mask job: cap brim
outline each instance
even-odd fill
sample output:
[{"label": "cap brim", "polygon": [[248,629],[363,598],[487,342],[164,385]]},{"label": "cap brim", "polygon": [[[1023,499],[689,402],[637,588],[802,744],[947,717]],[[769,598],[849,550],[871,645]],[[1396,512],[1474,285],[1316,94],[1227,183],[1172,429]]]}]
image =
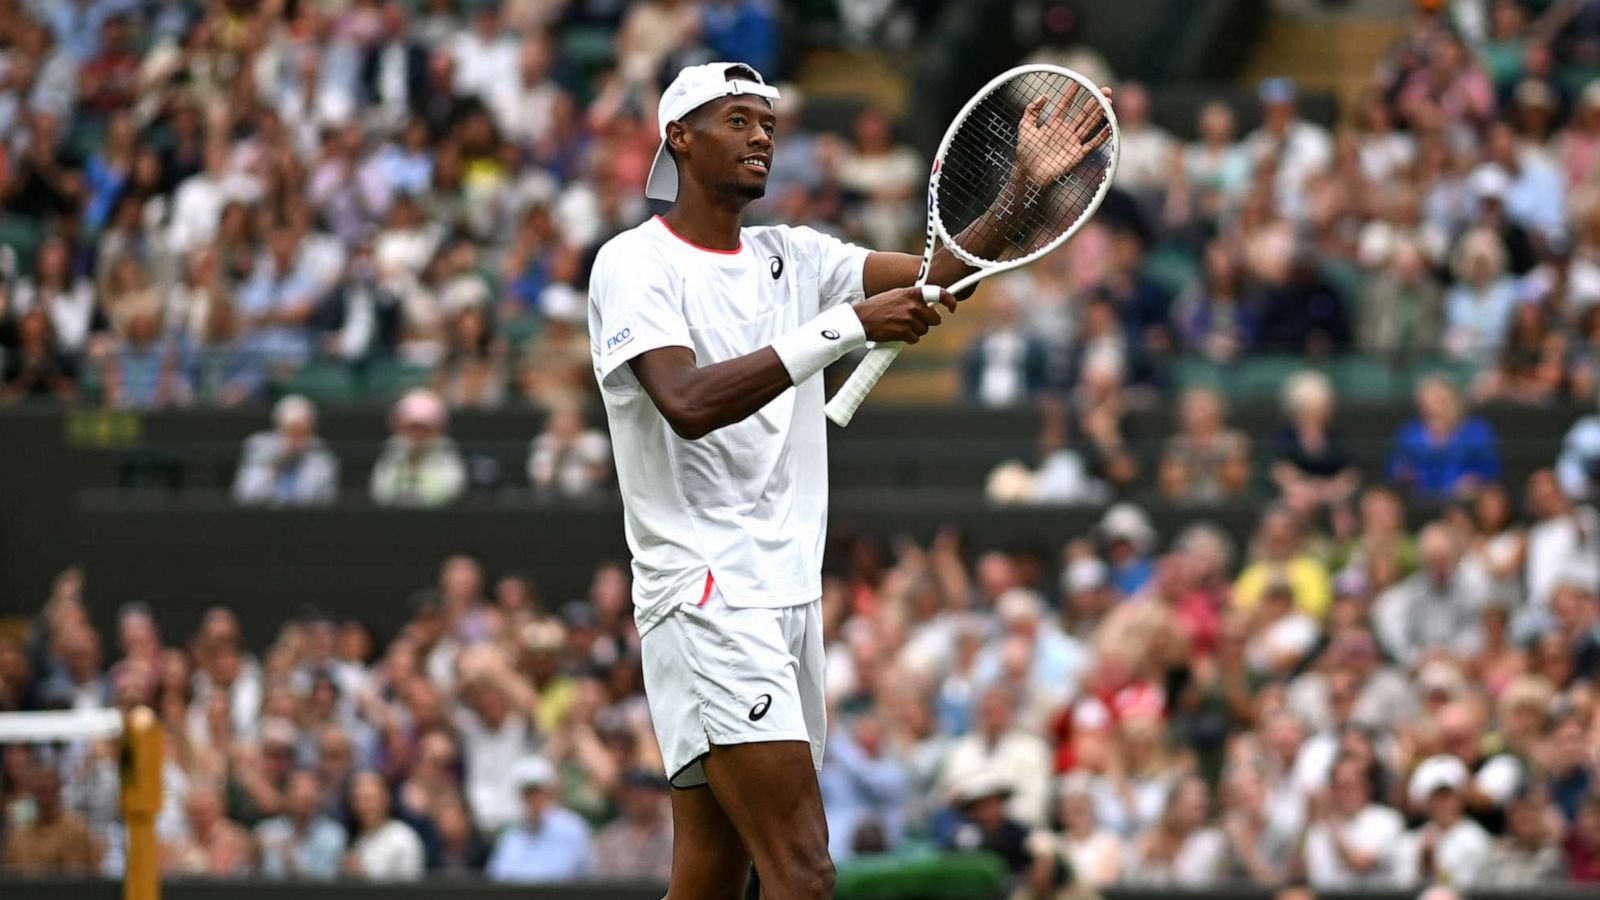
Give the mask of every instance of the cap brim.
[{"label": "cap brim", "polygon": [[645,187],[645,196],[650,199],[667,202],[675,202],[678,190],[678,175],[675,161],[668,151],[664,140],[658,147]]}]

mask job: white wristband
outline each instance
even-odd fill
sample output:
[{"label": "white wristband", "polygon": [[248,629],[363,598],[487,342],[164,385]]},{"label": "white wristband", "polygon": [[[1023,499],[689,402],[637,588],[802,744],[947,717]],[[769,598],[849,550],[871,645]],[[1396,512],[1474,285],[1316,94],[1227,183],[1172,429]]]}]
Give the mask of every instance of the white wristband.
[{"label": "white wristband", "polygon": [[771,345],[791,377],[791,383],[798,385],[809,379],[846,354],[865,345],[866,338],[863,326],[855,310],[849,304],[841,304],[821,314],[799,327],[777,338]]}]

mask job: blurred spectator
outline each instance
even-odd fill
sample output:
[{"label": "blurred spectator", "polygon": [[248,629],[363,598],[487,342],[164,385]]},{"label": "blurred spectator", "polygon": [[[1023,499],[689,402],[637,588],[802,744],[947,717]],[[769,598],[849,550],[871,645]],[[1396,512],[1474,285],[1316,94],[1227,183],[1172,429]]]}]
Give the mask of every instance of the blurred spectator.
[{"label": "blurred spectator", "polygon": [[1366,282],[1366,296],[1362,299],[1357,342],[1363,350],[1397,361],[1419,358],[1439,349],[1443,326],[1445,303],[1443,292],[1429,269],[1429,262],[1420,243],[1409,239],[1398,239],[1386,264]]},{"label": "blurred spectator", "polygon": [[1451,383],[1441,377],[1426,377],[1419,382],[1416,391],[1417,417],[1400,427],[1387,466],[1388,479],[1394,484],[1424,498],[1441,498],[1474,494],[1484,483],[1499,477],[1500,461],[1494,432],[1487,422],[1479,418],[1464,416],[1460,395]]},{"label": "blurred spectator", "polygon": [[1600,883],[1600,795],[1592,795],[1583,801],[1568,831],[1563,847],[1566,860],[1568,876],[1571,881],[1583,883]]},{"label": "blurred spectator", "polygon": [[1527,603],[1535,610],[1546,610],[1555,587],[1562,579],[1573,578],[1592,587],[1600,582],[1600,554],[1595,551],[1600,545],[1600,516],[1593,506],[1576,504],[1562,492],[1553,471],[1541,468],[1530,475],[1527,484],[1527,511],[1532,521],[1528,530],[1525,574]]},{"label": "blurred spectator", "polygon": [[1243,490],[1249,475],[1250,441],[1241,433],[1227,428],[1225,408],[1221,396],[1208,388],[1191,388],[1184,394],[1180,408],[1178,433],[1168,440],[1163,454],[1160,479],[1163,493],[1172,501],[1187,504],[1213,504],[1235,497]]},{"label": "blurred spectator", "polygon": [[1441,882],[1462,887],[1474,886],[1489,859],[1493,846],[1490,836],[1476,821],[1465,815],[1463,793],[1468,786],[1469,774],[1464,764],[1454,756],[1433,756],[1421,762],[1413,772],[1407,794],[1413,808],[1425,811],[1426,821],[1408,835],[1409,845],[1401,881],[1405,883]]},{"label": "blurred spectator", "polygon": [[1179,345],[1185,352],[1197,354],[1213,362],[1222,363],[1231,362],[1252,345],[1256,326],[1253,313],[1244,306],[1245,274],[1232,244],[1218,238],[1207,244],[1203,253],[1201,274],[1176,300],[1172,316]]},{"label": "blurred spectator", "polygon": [[1120,503],[1108,509],[1097,527],[1098,536],[1104,545],[1104,556],[1109,568],[1109,583],[1123,599],[1138,594],[1154,573],[1153,553],[1157,535],[1145,512],[1134,504]]},{"label": "blurred spectator", "polygon": [[1373,801],[1370,776],[1357,759],[1346,756],[1334,762],[1328,794],[1314,799],[1304,845],[1305,866],[1308,882],[1316,890],[1378,889],[1398,887],[1405,823],[1398,811]]},{"label": "blurred spectator", "polygon": [[517,78],[519,49],[515,36],[501,27],[501,9],[486,5],[473,8],[467,27],[455,34],[450,48],[455,64],[455,77],[452,86],[457,94],[487,99],[499,86],[513,83]]},{"label": "blurred spectator", "polygon": [[507,348],[504,340],[491,333],[487,312],[479,306],[471,306],[457,312],[446,324],[444,357],[434,374],[434,390],[453,407],[492,407],[500,405],[506,394],[508,375],[506,362]]},{"label": "blurred spectator", "polygon": [[1058,852],[1070,868],[1076,882],[1096,888],[1105,887],[1120,882],[1125,852],[1122,840],[1097,822],[1088,779],[1082,772],[1066,775],[1062,781],[1059,817],[1062,823],[1061,843]]},{"label": "blurred spectator", "polygon": [[1039,3],[1020,4],[1017,17],[1019,37],[1037,38],[1041,45],[1024,62],[1054,64],[1081,73],[1096,85],[1115,85],[1116,78],[1109,64],[1098,51],[1083,41],[1085,19],[1081,4],[1072,0],[1045,0]]},{"label": "blurred spectator", "polygon": [[1008,466],[1022,468],[1016,463],[1003,464],[991,473],[986,491],[991,500],[998,502],[1026,501],[1044,504],[1088,505],[1103,504],[1108,496],[1107,487],[1091,474],[1091,463],[1070,439],[1069,424],[1071,419],[1058,405],[1047,403],[1040,409],[1043,420],[1039,437],[1039,467],[1034,473],[1022,469],[1019,485],[1022,493],[1018,494],[999,483],[1017,475],[1004,472]]},{"label": "blurred spectator", "polygon": [[1097,293],[1109,301],[1123,327],[1126,343],[1120,360],[1125,379],[1149,381],[1153,373],[1146,371],[1145,359],[1134,355],[1140,353],[1154,356],[1173,347],[1172,322],[1173,295],[1165,286],[1150,276],[1144,269],[1148,239],[1130,226],[1112,229],[1105,277]]},{"label": "blurred spectator", "polygon": [[54,768],[42,760],[28,760],[24,753],[23,786],[25,791],[16,797],[17,801],[31,803],[32,821],[21,822],[12,817],[6,830],[2,860],[7,871],[25,876],[40,877],[70,875],[84,876],[98,874],[102,850],[93,837],[87,822],[79,815],[63,808],[61,801],[61,778]]},{"label": "blurred spectator", "polygon": [[1281,883],[1288,873],[1299,835],[1299,824],[1269,807],[1264,778],[1251,767],[1241,765],[1225,773],[1221,788],[1224,808],[1218,823],[1226,844],[1225,878],[1265,885]]},{"label": "blurred spectator", "polygon": [[1418,666],[1432,649],[1446,649],[1457,654],[1469,654],[1481,647],[1480,614],[1488,599],[1489,585],[1481,570],[1460,565],[1462,552],[1458,535],[1440,522],[1424,527],[1419,538],[1421,570],[1377,597],[1372,606],[1373,629],[1387,652],[1404,666]]},{"label": "blurred spectator", "polygon": [[1503,605],[1522,600],[1520,574],[1526,551],[1525,531],[1516,521],[1516,516],[1509,493],[1501,484],[1489,484],[1475,499],[1472,508],[1472,524],[1466,549],[1466,563],[1480,568],[1490,579],[1494,600]]},{"label": "blurred spectator", "polygon": [[1304,515],[1323,505],[1342,504],[1353,494],[1359,483],[1359,476],[1338,434],[1331,427],[1334,405],[1333,386],[1326,377],[1311,371],[1296,373],[1284,386],[1282,396],[1287,421],[1279,427],[1274,443],[1274,460],[1271,475],[1289,506]]},{"label": "blurred spectator", "polygon": [[525,757],[511,770],[511,780],[521,793],[524,811],[523,821],[508,827],[498,838],[486,869],[489,879],[499,882],[556,882],[577,880],[588,876],[595,867],[589,826],[573,812],[556,804],[552,795],[557,783],[554,768],[542,757]]},{"label": "blurred spectator", "polygon": [[1138,836],[1160,819],[1177,777],[1164,723],[1146,713],[1123,718],[1105,729],[1110,743],[1106,750],[1103,771],[1093,776],[1090,787],[1097,821],[1123,839],[1131,849]]},{"label": "blurred spectator", "polygon": [[1238,142],[1237,122],[1232,108],[1221,102],[1213,101],[1201,107],[1198,114],[1199,139],[1184,150],[1182,174],[1185,187],[1196,194],[1192,201],[1203,218],[1209,220],[1221,216],[1246,188],[1250,179],[1250,160]]},{"label": "blurred spectator", "polygon": [[85,624],[61,629],[53,637],[53,666],[42,673],[36,689],[38,702],[45,708],[89,710],[108,706],[110,701],[109,683],[104,674],[102,644],[96,632]]},{"label": "blurred spectator", "polygon": [[1600,501],[1600,414],[1593,414],[1577,420],[1565,435],[1556,468],[1559,483],[1566,495],[1574,501]]},{"label": "blurred spectator", "polygon": [[1286,582],[1274,581],[1265,587],[1249,621],[1244,657],[1250,670],[1260,676],[1275,678],[1286,677],[1299,669],[1321,637],[1320,623],[1296,607],[1296,593]]},{"label": "blurred spectator", "polygon": [[0,400],[7,404],[14,404],[38,397],[52,397],[69,404],[78,398],[77,367],[71,356],[63,352],[55,338],[50,318],[43,310],[34,310],[21,315],[17,328],[17,345],[13,348],[5,348],[3,378],[0,382]]},{"label": "blurred spectator", "polygon": [[1215,883],[1224,867],[1226,850],[1225,838],[1219,830],[1206,824],[1209,820],[1208,790],[1204,781],[1195,776],[1181,781],[1172,788],[1161,819],[1136,840],[1129,861],[1129,868],[1125,883],[1154,886],[1192,886]]},{"label": "blurred spectator", "polygon": [[1040,870],[1030,873],[1049,884],[1058,865],[1055,854],[1030,837],[1029,827],[1009,816],[1011,789],[1004,778],[996,773],[977,769],[966,773],[948,789],[952,806],[939,829],[940,843],[945,849],[964,852],[986,852],[996,856],[1013,876],[1028,874],[1030,869]]},{"label": "blurred spectator", "polygon": [[339,876],[345,849],[344,829],[320,812],[322,786],[315,772],[310,770],[298,770],[290,777],[283,815],[262,822],[255,827],[255,839],[259,847],[261,875],[275,879],[304,879],[327,880]]},{"label": "blurred spectator", "polygon": [[1115,180],[1115,185],[1146,201],[1153,201],[1157,193],[1166,186],[1178,144],[1169,133],[1150,120],[1150,93],[1144,85],[1136,82],[1126,82],[1117,86],[1116,99],[1118,124],[1121,134],[1121,149]]},{"label": "blurred spectator", "polygon": [[880,841],[886,851],[900,847],[905,832],[905,809],[912,790],[910,776],[904,763],[896,757],[895,748],[878,717],[869,713],[833,727],[819,781],[828,821],[830,855],[836,863],[844,863],[861,852],[867,852],[871,841]]},{"label": "blurred spectator", "polygon": [[161,867],[164,875],[222,878],[249,876],[253,865],[251,839],[246,830],[226,817],[222,792],[211,786],[190,784],[183,799],[186,828],[185,838],[174,843],[164,843],[161,848]]},{"label": "blurred spectator", "polygon": [[298,255],[301,244],[299,236],[287,226],[280,226],[271,233],[266,250],[256,263],[251,276],[239,289],[238,310],[244,322],[244,349],[276,367],[297,366],[308,358],[311,348],[311,336],[307,323],[318,300],[316,282],[309,273],[300,268]]},{"label": "blurred spectator", "polygon": [[701,33],[701,12],[696,5],[685,0],[646,0],[629,6],[617,36],[616,49],[619,74],[628,81],[642,85],[654,84],[661,75],[668,56],[679,48],[692,43]]},{"label": "blurred spectator", "polygon": [[31,279],[18,282],[13,290],[12,301],[15,315],[25,318],[32,310],[40,310],[48,317],[54,345],[59,352],[77,363],[83,362],[91,353],[104,350],[110,324],[96,299],[91,279],[75,274],[72,269],[71,248],[64,237],[52,237],[43,241],[37,250],[34,275]]},{"label": "blurred spectator", "polygon": [[1276,200],[1290,218],[1299,218],[1303,213],[1301,206],[1304,186],[1309,178],[1326,170],[1333,160],[1332,142],[1324,129],[1299,117],[1297,85],[1289,78],[1271,78],[1260,83],[1258,92],[1263,118],[1262,125],[1246,137],[1243,147],[1258,170],[1272,173]]},{"label": "blurred spectator", "polygon": [[669,786],[663,775],[635,770],[624,774],[620,796],[621,815],[597,833],[594,840],[595,876],[601,879],[666,883],[671,871],[673,828],[668,800]]},{"label": "blurred spectator", "polygon": [[1541,293],[1523,293],[1512,310],[1505,341],[1492,368],[1482,374],[1474,390],[1475,396],[1482,402],[1497,400],[1540,405],[1560,399],[1569,392],[1566,337],[1558,329],[1554,312],[1541,301]]},{"label": "blurred spectator", "polygon": [[1477,66],[1460,39],[1447,30],[1441,29],[1433,34],[1426,62],[1401,83],[1396,101],[1400,110],[1415,122],[1424,118],[1429,110],[1442,114],[1448,121],[1479,125],[1492,114],[1494,102],[1493,86],[1481,68]]},{"label": "blurred spectator", "polygon": [[1487,230],[1477,229],[1463,237],[1456,251],[1453,268],[1456,279],[1446,296],[1446,322],[1445,347],[1455,358],[1486,363],[1500,353],[1508,332],[1515,303],[1515,287],[1505,270],[1506,262],[1502,246],[1496,237]]},{"label": "blurred spectator", "polygon": [[609,482],[611,475],[611,443],[601,431],[586,428],[581,410],[574,406],[563,404],[552,407],[544,431],[531,442],[527,466],[529,479],[536,495],[547,498],[557,497],[571,499],[596,497]]},{"label": "blurred spectator", "polygon": [[702,5],[702,39],[712,58],[743,61],[771,78],[775,75],[779,57],[778,36],[778,12],[771,0],[712,0]]},{"label": "blurred spectator", "polygon": [[146,305],[129,311],[117,345],[104,369],[106,401],[112,407],[148,410],[177,405],[189,397],[188,385],[184,382],[177,345],[171,338],[162,335],[158,307]]},{"label": "blurred spectator", "polygon": [[317,410],[310,401],[297,395],[289,395],[274,406],[274,430],[253,435],[246,441],[233,490],[235,500],[241,504],[287,507],[320,505],[334,502],[338,491],[338,461],[315,431]]},{"label": "blurred spectator", "polygon": [[1011,687],[997,684],[984,690],[980,697],[974,729],[948,748],[941,780],[942,789],[952,795],[959,793],[961,785],[981,773],[987,773],[1006,787],[1006,816],[1025,825],[1036,827],[1044,823],[1048,814],[1048,775],[1051,769],[1048,748],[1039,737],[1016,726],[1018,696]]},{"label": "blurred spectator", "polygon": [[1018,406],[1030,401],[1044,387],[1047,375],[1046,347],[1043,342],[1020,321],[1017,297],[1011,294],[1013,282],[999,281],[989,292],[985,305],[988,316],[987,327],[968,348],[963,364],[963,391],[968,401],[990,407]]},{"label": "blurred spectator", "polygon": [[1483,863],[1478,884],[1485,889],[1528,889],[1561,881],[1566,870],[1556,834],[1546,816],[1546,807],[1538,793],[1524,792],[1513,798],[1508,808],[1506,833],[1496,841],[1492,853]]},{"label": "blurred spectator", "polygon": [[433,816],[434,840],[431,845],[428,863],[429,872],[436,876],[477,878],[487,863],[489,849],[475,829],[469,812],[458,794],[451,794],[440,800]]},{"label": "blurred spectator", "polygon": [[1325,617],[1331,603],[1331,586],[1328,573],[1322,562],[1305,551],[1301,521],[1295,513],[1284,507],[1273,507],[1264,512],[1252,549],[1252,561],[1239,575],[1234,585],[1233,604],[1245,613],[1252,611],[1271,584],[1283,584],[1292,595],[1294,606],[1318,622]]},{"label": "blurred spectator", "polygon": [[1509,121],[1499,120],[1491,123],[1486,129],[1484,155],[1490,165],[1498,166],[1508,178],[1505,194],[1506,213],[1518,224],[1534,236],[1536,245],[1542,246],[1564,230],[1565,186],[1558,168],[1537,153],[1525,152],[1519,141],[1515,127]]},{"label": "blurred spectator", "polygon": [[896,139],[891,121],[884,111],[869,105],[857,115],[852,132],[852,142],[837,161],[835,175],[841,188],[860,199],[861,227],[867,244],[877,247],[905,247],[915,225],[909,201],[924,187],[925,165],[915,150]]},{"label": "blurred spectator", "polygon": [[356,773],[349,785],[349,801],[354,827],[353,838],[345,855],[343,869],[345,875],[373,881],[412,881],[422,877],[425,861],[423,844],[413,827],[391,817],[388,791],[380,774],[370,771]]},{"label": "blurred spectator", "polygon": [[446,505],[457,499],[466,487],[466,465],[453,440],[445,433],[447,414],[438,396],[429,391],[415,390],[402,397],[395,406],[391,419],[392,432],[372,472],[371,489],[373,500],[382,506],[435,507]]},{"label": "blurred spectator", "polygon": [[353,249],[344,278],[318,305],[311,315],[310,325],[319,334],[324,354],[354,363],[364,362],[374,356],[390,357],[398,350],[403,330],[402,300],[399,294],[379,281],[372,244],[363,240]]}]

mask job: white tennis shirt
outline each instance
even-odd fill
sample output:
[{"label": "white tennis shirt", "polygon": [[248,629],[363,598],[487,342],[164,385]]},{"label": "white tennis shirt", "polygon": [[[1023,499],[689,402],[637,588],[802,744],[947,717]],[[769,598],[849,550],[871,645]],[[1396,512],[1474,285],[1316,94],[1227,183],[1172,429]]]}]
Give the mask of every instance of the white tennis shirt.
[{"label": "white tennis shirt", "polygon": [[741,230],[741,246],[735,251],[710,250],[687,242],[657,217],[608,241],[599,251],[591,277],[588,319],[592,360],[607,412],[625,513],[625,533],[633,557],[635,620],[642,635],[680,603],[699,603],[713,578],[730,605],[777,607],[807,603],[819,597],[828,490],[823,384],[817,377],[781,394],[752,416],[692,442],[676,435],[625,363],[648,350],[672,346],[690,347],[701,367],[757,351],[827,309],[862,297],[866,251],[806,227],[749,227]]}]

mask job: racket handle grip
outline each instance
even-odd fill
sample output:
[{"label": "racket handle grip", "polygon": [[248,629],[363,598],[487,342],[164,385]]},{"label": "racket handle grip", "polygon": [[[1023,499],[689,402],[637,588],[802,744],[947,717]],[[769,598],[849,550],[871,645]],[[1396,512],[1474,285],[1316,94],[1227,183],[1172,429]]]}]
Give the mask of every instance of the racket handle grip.
[{"label": "racket handle grip", "polygon": [[[847,426],[867,396],[906,345],[900,343],[874,345],[843,386],[825,406],[825,414],[829,420],[840,427]],[[919,284],[924,302],[930,305],[938,304],[943,290],[937,285]]]},{"label": "racket handle grip", "polygon": [[845,383],[825,406],[825,413],[828,419],[840,427],[847,426],[867,396],[906,345],[899,343],[875,345],[867,354]]}]

